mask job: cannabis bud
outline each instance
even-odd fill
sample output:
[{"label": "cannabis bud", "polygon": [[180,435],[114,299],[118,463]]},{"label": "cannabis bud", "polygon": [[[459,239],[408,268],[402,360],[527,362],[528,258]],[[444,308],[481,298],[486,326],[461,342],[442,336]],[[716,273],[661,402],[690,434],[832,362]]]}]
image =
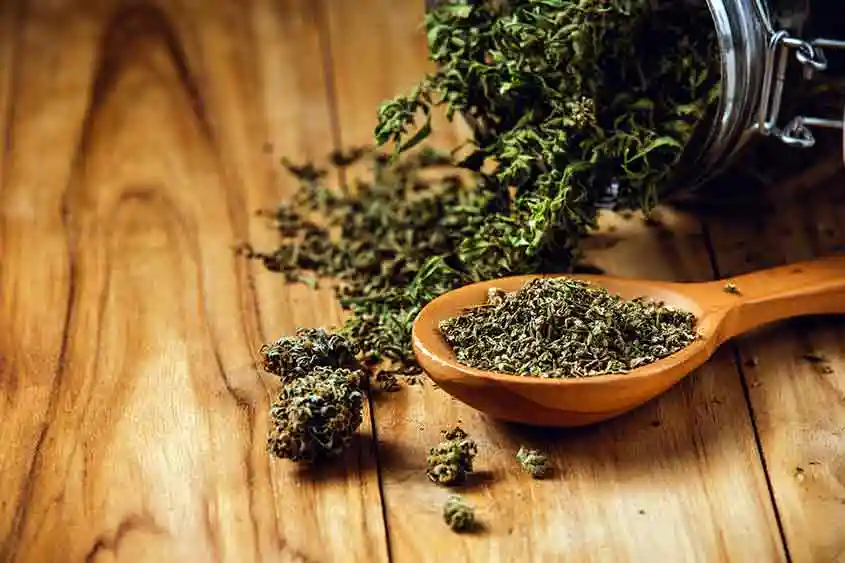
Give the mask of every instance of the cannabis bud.
[{"label": "cannabis bud", "polygon": [[473,461],[477,451],[477,445],[459,426],[444,432],[444,440],[430,449],[427,458],[427,475],[433,482],[448,486],[462,484],[466,479],[467,474],[473,470]]},{"label": "cannabis bud", "polygon": [[549,470],[548,461],[546,456],[537,450],[532,449],[528,449],[523,446],[519,450],[516,455],[517,460],[525,471],[532,475],[533,478],[538,479],[545,477]]},{"label": "cannabis bud", "polygon": [[475,520],[473,507],[465,503],[459,495],[451,495],[447,500],[443,508],[443,518],[452,530],[458,532],[470,530],[475,525]]},{"label": "cannabis bud", "polygon": [[309,373],[285,383],[278,400],[271,408],[271,417],[274,425],[268,440],[268,449],[278,457],[298,461],[312,462],[320,458],[337,455],[348,446],[353,435],[362,423],[364,395],[361,389],[364,372],[318,365]]},{"label": "cannabis bud", "polygon": [[280,377],[285,382],[306,375],[318,366],[356,370],[359,366],[356,358],[357,348],[341,335],[327,332],[324,328],[299,328],[294,336],[283,336],[273,343],[261,347],[262,366],[265,370]]}]

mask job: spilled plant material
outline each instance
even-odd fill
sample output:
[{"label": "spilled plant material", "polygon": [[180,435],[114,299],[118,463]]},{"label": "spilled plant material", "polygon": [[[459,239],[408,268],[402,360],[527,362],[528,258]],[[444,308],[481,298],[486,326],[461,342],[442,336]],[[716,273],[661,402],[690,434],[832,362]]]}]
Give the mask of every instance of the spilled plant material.
[{"label": "spilled plant material", "polygon": [[823,352],[817,350],[813,350],[808,352],[803,355],[803,358],[809,362],[814,364],[827,363],[828,359],[827,355]]},{"label": "spilled plant material", "polygon": [[502,373],[551,378],[574,378],[627,372],[677,352],[697,338],[694,314],[642,298],[628,300],[587,282],[566,277],[533,279],[516,292],[505,294],[491,292],[489,302],[440,323],[440,330],[445,340],[452,348],[459,362],[474,368]]},{"label": "spilled plant material", "polygon": [[[347,188],[327,184],[328,171],[309,165],[286,164],[287,170],[299,180],[299,188],[290,200],[282,202],[273,212],[261,212],[273,222],[281,241],[272,251],[259,251],[245,244],[239,250],[249,258],[261,261],[267,269],[281,273],[289,283],[327,278],[334,284],[341,306],[350,313],[339,333],[356,351],[361,362],[377,369],[376,379],[386,389],[396,389],[395,375],[412,376],[421,373],[411,347],[411,326],[417,314],[427,302],[446,291],[482,278],[463,242],[475,235],[491,205],[490,194],[478,188],[479,175],[459,171],[450,155],[427,148],[390,163],[385,156],[369,149],[356,149],[347,154],[332,154],[333,166],[341,170],[355,162],[367,163],[371,174]],[[283,354],[279,344],[263,353]],[[280,357],[266,358],[268,362],[286,362]]]},{"label": "spilled plant material", "polygon": [[364,372],[325,366],[316,366],[306,374],[289,380],[284,383],[277,401],[271,406],[270,414],[272,426],[268,440],[268,448],[275,456],[298,462],[315,462],[337,456],[347,448],[363,420],[364,386],[365,376]]},{"label": "spilled plant material", "polygon": [[426,474],[431,481],[446,486],[453,486],[463,484],[466,480],[468,473],[472,472],[474,459],[477,454],[477,444],[460,427],[456,427],[442,433],[445,439],[430,449],[426,460],[427,464]]},{"label": "spilled plant material", "polygon": [[474,508],[465,502],[461,496],[457,495],[450,495],[444,504],[442,514],[445,522],[454,532],[463,532],[471,530],[475,525],[475,517]]},{"label": "spilled plant material", "polygon": [[548,459],[546,455],[535,449],[529,449],[523,446],[518,451],[516,455],[516,459],[524,471],[528,473],[535,479],[542,479],[548,474],[549,470]]},{"label": "spilled plant material", "polygon": [[553,256],[563,268],[580,254],[580,240],[595,227],[600,203],[610,200],[619,208],[654,209],[659,193],[708,108],[718,99],[720,79],[715,29],[706,3],[656,2],[649,0],[452,0],[439,2],[426,16],[430,58],[438,67],[410,93],[381,104],[375,138],[381,144],[392,143],[399,154],[421,143],[432,131],[432,108],[445,105],[447,116],[463,115],[474,127],[473,149],[461,165],[478,170],[483,162],[493,161],[495,168],[482,188],[491,192],[496,205],[464,243],[465,253],[478,263],[477,272],[487,278],[531,267],[537,269]]},{"label": "spilled plant material", "polygon": [[[634,208],[650,211],[699,120],[716,97],[719,81],[713,27],[707,8],[693,9],[684,3],[668,2],[656,8],[648,1],[455,0],[443,2],[426,16],[430,58],[440,66],[410,95],[388,101],[379,108],[375,139],[378,144],[395,142],[402,158],[382,156],[366,149],[331,153],[332,165],[341,169],[363,158],[371,162],[371,176],[347,186],[328,186],[327,171],[310,164],[284,163],[301,183],[295,196],[268,214],[282,239],[274,250],[258,251],[245,244],[242,253],[283,274],[288,281],[314,284],[323,277],[335,279],[341,305],[350,313],[341,333],[360,350],[361,361],[378,370],[376,378],[385,389],[396,389],[396,376],[411,376],[421,373],[411,348],[411,326],[419,310],[434,297],[464,284],[506,275],[571,271],[581,259],[581,240],[595,227],[599,206],[610,197],[618,209]],[[449,117],[461,112],[476,126],[470,155],[439,154],[428,148],[407,152],[429,135],[431,109],[445,103]],[[432,180],[425,172],[435,167],[447,174]],[[420,113],[427,121],[414,132],[410,131]],[[485,162],[494,163],[494,172],[480,172]]]}]

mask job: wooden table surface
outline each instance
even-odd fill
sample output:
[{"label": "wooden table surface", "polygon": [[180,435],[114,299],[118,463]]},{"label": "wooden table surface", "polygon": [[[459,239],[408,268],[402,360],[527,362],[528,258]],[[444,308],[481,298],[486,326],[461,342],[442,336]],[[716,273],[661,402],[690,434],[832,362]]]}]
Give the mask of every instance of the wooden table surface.
[{"label": "wooden table surface", "polygon": [[[283,286],[280,277],[236,257],[231,248],[242,241],[272,245],[274,234],[253,212],[275,204],[294,188],[279,163],[280,157],[323,159],[331,149],[370,142],[379,101],[412,86],[428,68],[421,24],[422,0],[78,0],[5,0],[0,3],[0,428],[0,559],[4,562],[213,561],[398,562],[509,561],[845,562],[845,326],[840,319],[804,320],[777,325],[739,340],[670,392],[629,415],[592,428],[556,432],[520,429],[488,420],[427,384],[372,398],[360,438],[336,466],[312,472],[266,454],[268,390],[250,365],[260,345],[300,326],[325,326],[343,318],[331,292]],[[789,189],[821,182],[810,197],[754,215],[716,220],[663,210],[660,229],[621,217],[590,243],[591,261],[613,274],[697,281],[830,252],[845,244],[845,182],[827,167]],[[479,442],[478,475],[463,493],[477,508],[483,532],[461,536],[446,529],[439,512],[448,491],[427,481],[424,456],[443,428],[458,422]],[[549,450],[556,471],[549,480],[533,481],[519,470],[512,456],[523,442]],[[812,348],[825,352],[834,370],[826,374],[801,357]],[[437,142],[454,142],[464,130],[444,128]]]}]

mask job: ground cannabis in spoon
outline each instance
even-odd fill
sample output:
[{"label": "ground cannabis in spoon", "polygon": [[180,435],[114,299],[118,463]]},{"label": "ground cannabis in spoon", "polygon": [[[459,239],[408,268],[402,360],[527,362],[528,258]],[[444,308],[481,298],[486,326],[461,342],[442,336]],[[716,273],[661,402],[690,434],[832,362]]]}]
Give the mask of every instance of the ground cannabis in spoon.
[{"label": "ground cannabis in spoon", "polygon": [[494,291],[488,303],[441,322],[440,329],[444,338],[453,349],[459,362],[475,368],[503,373],[554,378],[573,378],[625,372],[650,363],[680,350],[696,339],[695,318],[693,314],[644,299],[626,300],[602,288],[583,281],[565,277],[533,279],[516,292],[503,295]]},{"label": "ground cannabis in spoon", "polygon": [[477,445],[459,426],[444,432],[444,440],[430,449],[427,458],[427,474],[430,480],[441,485],[452,486],[464,483],[468,473],[472,472],[474,459],[477,453]]}]

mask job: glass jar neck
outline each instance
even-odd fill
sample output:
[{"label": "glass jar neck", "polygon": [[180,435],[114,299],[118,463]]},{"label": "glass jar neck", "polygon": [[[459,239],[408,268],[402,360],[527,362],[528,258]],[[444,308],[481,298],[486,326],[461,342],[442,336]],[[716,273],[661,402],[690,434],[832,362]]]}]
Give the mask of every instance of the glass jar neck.
[{"label": "glass jar neck", "polygon": [[721,62],[721,95],[708,138],[702,152],[702,168],[715,172],[721,169],[740,148],[745,145],[751,135],[749,124],[753,122],[759,107],[759,96],[764,74],[763,62],[766,51],[766,31],[751,2],[726,0],[707,0],[716,30]]},{"label": "glass jar neck", "polygon": [[711,108],[688,145],[678,167],[678,175],[675,180],[676,187],[685,190],[693,189],[704,183],[724,168],[735,154],[755,135],[752,126],[759,112],[761,88],[765,72],[764,64],[767,48],[767,33],[752,0],[706,0],[714,22],[720,59],[721,81],[721,90],[718,104]]},{"label": "glass jar neck", "polygon": [[[801,72],[825,70],[826,65],[823,50],[829,48],[845,48],[845,42],[834,40],[807,41],[799,39],[810,16],[810,0],[707,0],[716,31],[721,65],[721,89],[719,102],[701,124],[681,161],[677,180],[682,183],[681,189],[696,188],[723,170],[737,153],[756,136],[775,136],[788,145],[808,147],[814,143],[810,127],[842,127],[842,122],[837,119],[825,119],[801,116],[793,118],[783,127],[778,126],[782,94],[793,80],[801,80]],[[793,60],[793,67],[787,68],[788,60]],[[790,72],[799,74],[791,78]]]}]

